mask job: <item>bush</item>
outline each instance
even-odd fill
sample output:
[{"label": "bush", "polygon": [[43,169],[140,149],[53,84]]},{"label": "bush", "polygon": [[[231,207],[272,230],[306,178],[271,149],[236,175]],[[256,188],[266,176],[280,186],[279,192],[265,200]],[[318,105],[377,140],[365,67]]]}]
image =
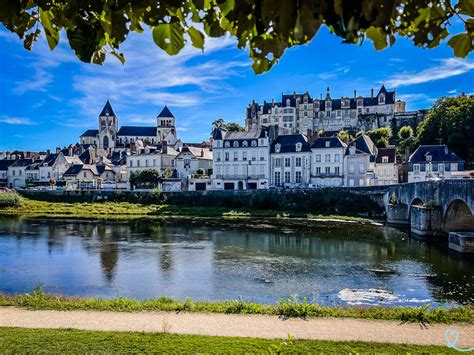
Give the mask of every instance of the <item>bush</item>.
[{"label": "bush", "polygon": [[22,203],[22,198],[18,193],[13,191],[14,192],[0,192],[0,208],[15,207],[19,207]]}]

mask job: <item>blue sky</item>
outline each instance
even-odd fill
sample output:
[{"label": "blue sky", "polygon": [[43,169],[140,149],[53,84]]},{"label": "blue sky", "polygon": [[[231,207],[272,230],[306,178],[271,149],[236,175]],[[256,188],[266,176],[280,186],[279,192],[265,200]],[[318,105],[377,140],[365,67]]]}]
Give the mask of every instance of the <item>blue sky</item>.
[{"label": "blue sky", "polygon": [[133,33],[121,48],[128,60],[123,67],[113,56],[102,66],[81,63],[73,54],[63,39],[54,51],[50,52],[45,40],[41,39],[30,52],[24,50],[21,42],[0,25],[0,151],[17,149],[42,150],[77,142],[79,136],[85,129],[97,127],[97,117],[106,100],[110,99],[121,125],[155,125],[155,118],[166,102],[177,119],[178,136],[185,142],[196,142],[208,139],[211,122],[217,118],[244,123],[245,107],[253,100],[279,100],[281,93],[309,91],[313,96],[319,96],[330,85],[332,97],[352,96],[354,90],[368,96],[372,87],[377,90],[383,82],[389,88],[396,88],[398,97],[407,101],[407,109],[429,108],[439,96],[453,96],[463,92],[472,93],[474,85],[474,63],[471,56],[465,60],[453,57],[452,50],[444,43],[432,50],[416,48],[407,40],[399,39],[393,47],[377,52],[368,39],[362,46],[342,44],[340,39],[323,28],[310,44],[289,49],[278,64],[268,73],[257,75],[253,73],[247,51],[237,49],[232,38],[211,39],[206,44],[205,53],[187,46],[178,56],[170,57],[153,44],[150,32],[139,35]]}]

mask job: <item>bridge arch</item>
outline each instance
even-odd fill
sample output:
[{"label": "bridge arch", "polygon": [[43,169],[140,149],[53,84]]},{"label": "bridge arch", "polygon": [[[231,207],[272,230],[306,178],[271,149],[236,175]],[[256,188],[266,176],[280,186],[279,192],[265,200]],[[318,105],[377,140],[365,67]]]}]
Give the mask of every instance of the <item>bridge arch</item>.
[{"label": "bridge arch", "polygon": [[443,217],[443,229],[445,232],[456,231],[470,231],[474,230],[474,219],[473,212],[467,203],[461,199],[456,199],[451,201],[446,210]]}]

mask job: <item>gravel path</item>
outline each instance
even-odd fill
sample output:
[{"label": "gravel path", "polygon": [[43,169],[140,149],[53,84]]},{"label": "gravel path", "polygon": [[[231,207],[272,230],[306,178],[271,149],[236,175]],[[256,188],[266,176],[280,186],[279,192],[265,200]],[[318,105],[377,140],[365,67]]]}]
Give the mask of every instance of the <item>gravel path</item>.
[{"label": "gravel path", "polygon": [[394,343],[446,345],[445,336],[446,329],[453,329],[459,332],[460,338],[458,348],[474,347],[474,325],[460,324],[445,325],[437,324],[424,329],[418,324],[401,324],[396,321],[389,321],[343,318],[329,318],[293,319],[281,320],[277,316],[263,315],[237,315],[193,313],[149,312],[128,313],[120,312],[78,311],[34,311],[11,307],[2,307],[0,311],[0,327],[47,328],[69,328],[87,330],[163,332],[186,334],[194,334],[216,336],[235,336],[265,338],[287,338],[289,333],[297,339],[312,339],[341,341],[345,340]]}]

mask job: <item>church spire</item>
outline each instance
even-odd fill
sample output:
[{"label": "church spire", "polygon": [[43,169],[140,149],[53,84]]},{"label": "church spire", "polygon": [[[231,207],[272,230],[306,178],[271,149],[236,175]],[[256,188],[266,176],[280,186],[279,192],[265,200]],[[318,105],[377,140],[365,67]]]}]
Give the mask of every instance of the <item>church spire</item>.
[{"label": "church spire", "polygon": [[112,108],[111,104],[109,100],[107,100],[99,116],[101,117],[104,116],[116,116]]}]

